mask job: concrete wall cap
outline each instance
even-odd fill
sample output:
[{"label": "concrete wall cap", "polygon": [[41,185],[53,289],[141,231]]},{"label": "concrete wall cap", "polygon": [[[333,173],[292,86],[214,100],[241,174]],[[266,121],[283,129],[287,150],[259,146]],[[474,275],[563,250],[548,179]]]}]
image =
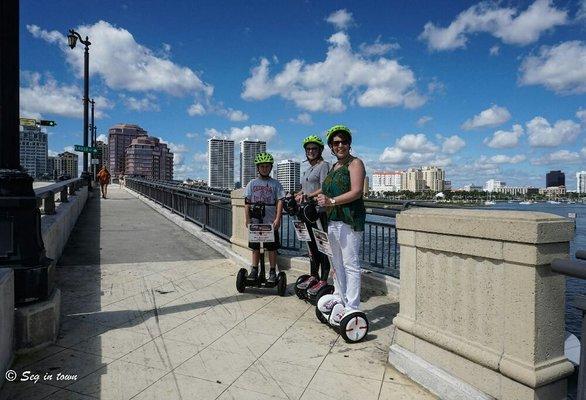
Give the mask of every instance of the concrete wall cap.
[{"label": "concrete wall cap", "polygon": [[451,235],[473,237],[523,243],[552,243],[571,241],[574,235],[574,222],[569,219],[549,213],[499,210],[468,210],[464,209],[416,208],[404,211],[397,215],[396,222],[397,229],[401,230],[431,232]]}]

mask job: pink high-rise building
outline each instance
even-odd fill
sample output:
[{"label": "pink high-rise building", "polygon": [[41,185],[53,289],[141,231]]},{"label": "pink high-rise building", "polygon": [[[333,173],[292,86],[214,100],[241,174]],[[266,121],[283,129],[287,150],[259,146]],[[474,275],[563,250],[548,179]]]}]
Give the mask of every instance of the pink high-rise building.
[{"label": "pink high-rise building", "polygon": [[108,146],[109,152],[109,168],[112,176],[117,177],[125,174],[125,167],[126,163],[125,158],[125,149],[131,144],[132,140],[138,137],[147,137],[147,131],[141,128],[140,126],[131,124],[119,124],[112,126],[109,130]]},{"label": "pink high-rise building", "polygon": [[130,176],[137,176],[150,179],[165,180],[173,180],[173,153],[170,152],[166,144],[161,143],[159,139],[154,137],[141,136],[133,139],[130,145],[126,148],[125,157],[125,175]]}]

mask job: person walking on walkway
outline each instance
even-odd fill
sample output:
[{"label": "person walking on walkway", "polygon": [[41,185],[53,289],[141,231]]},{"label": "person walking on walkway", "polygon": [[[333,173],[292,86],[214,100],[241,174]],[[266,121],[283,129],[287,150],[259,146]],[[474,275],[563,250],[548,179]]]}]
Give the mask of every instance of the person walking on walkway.
[{"label": "person walking on walkway", "polygon": [[322,184],[322,193],[318,195],[318,204],[327,207],[328,223],[328,235],[333,256],[332,261],[336,276],[335,283],[335,292],[340,298],[345,307],[340,313],[332,316],[334,322],[339,323],[347,311],[359,310],[361,286],[361,274],[359,262],[359,251],[365,224],[366,214],[363,198],[363,188],[365,177],[365,168],[363,162],[358,158],[350,154],[352,139],[352,134],[349,128],[343,125],[335,125],[326,132],[327,143],[337,160]]},{"label": "person walking on walkway", "polygon": [[[282,199],[285,195],[283,187],[279,181],[270,177],[274,162],[274,158],[271,154],[264,152],[260,152],[255,157],[254,162],[257,168],[258,177],[250,181],[247,185],[244,192],[245,200],[245,223],[248,230],[250,222],[255,223],[272,224],[274,231],[274,242],[264,243],[264,248],[267,252],[270,266],[268,282],[273,283],[277,280],[276,266],[277,260],[277,255],[276,250],[280,249],[280,242],[278,232],[281,222],[281,218],[283,207]],[[258,276],[258,270],[260,259],[260,243],[254,242],[249,242],[249,247],[252,251],[252,264],[249,279],[256,280]],[[251,206],[262,205],[264,208],[264,215],[259,219],[251,220],[250,214]]]},{"label": "person walking on walkway", "polygon": [[105,166],[103,166],[97,175],[100,184],[101,190],[102,198],[106,199],[107,193],[107,188],[110,181],[111,176],[109,172]]},{"label": "person walking on walkway", "polygon": [[[303,196],[311,198],[316,196],[321,193],[321,186],[330,169],[330,164],[322,158],[322,153],[325,147],[322,139],[315,135],[310,135],[303,140],[303,145],[305,152],[306,159],[309,165],[307,169],[305,170],[301,179],[301,191],[296,194],[295,199],[299,203],[303,200]],[[312,240],[307,242],[310,255],[310,276],[305,280],[301,282],[297,285],[298,289],[307,290],[317,293],[321,288],[327,284],[330,268],[329,260],[327,256],[318,251],[313,234],[313,229],[318,227],[316,223],[310,223],[306,222],[305,224]],[[326,213],[320,212],[319,216],[323,229],[327,227]]]}]

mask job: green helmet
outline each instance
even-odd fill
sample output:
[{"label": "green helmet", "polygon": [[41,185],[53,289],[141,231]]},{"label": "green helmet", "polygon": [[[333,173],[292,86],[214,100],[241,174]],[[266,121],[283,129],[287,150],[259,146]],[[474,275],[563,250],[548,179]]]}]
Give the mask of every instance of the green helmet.
[{"label": "green helmet", "polygon": [[274,160],[272,155],[266,152],[259,152],[255,157],[254,161],[255,165],[266,163],[270,163],[273,164]]},{"label": "green helmet", "polygon": [[347,126],[343,125],[333,125],[326,133],[326,137],[328,144],[329,144],[335,132],[336,133],[341,132],[347,134],[351,142],[352,136],[352,134],[350,130]]},{"label": "green helmet", "polygon": [[302,144],[305,149],[305,147],[307,144],[312,143],[316,144],[320,147],[323,148],[324,146],[322,139],[315,135],[310,135],[303,140]]}]

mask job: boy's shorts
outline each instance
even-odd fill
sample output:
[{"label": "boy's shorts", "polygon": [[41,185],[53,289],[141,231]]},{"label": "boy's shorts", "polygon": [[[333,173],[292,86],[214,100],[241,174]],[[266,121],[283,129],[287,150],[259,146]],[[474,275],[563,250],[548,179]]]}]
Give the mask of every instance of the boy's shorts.
[{"label": "boy's shorts", "polygon": [[[280,242],[278,230],[274,230],[275,241],[273,242],[265,242],[264,245],[264,249],[270,251],[274,251],[280,248]],[[260,248],[260,243],[256,242],[248,242],[248,247],[253,250],[259,250]]]}]

